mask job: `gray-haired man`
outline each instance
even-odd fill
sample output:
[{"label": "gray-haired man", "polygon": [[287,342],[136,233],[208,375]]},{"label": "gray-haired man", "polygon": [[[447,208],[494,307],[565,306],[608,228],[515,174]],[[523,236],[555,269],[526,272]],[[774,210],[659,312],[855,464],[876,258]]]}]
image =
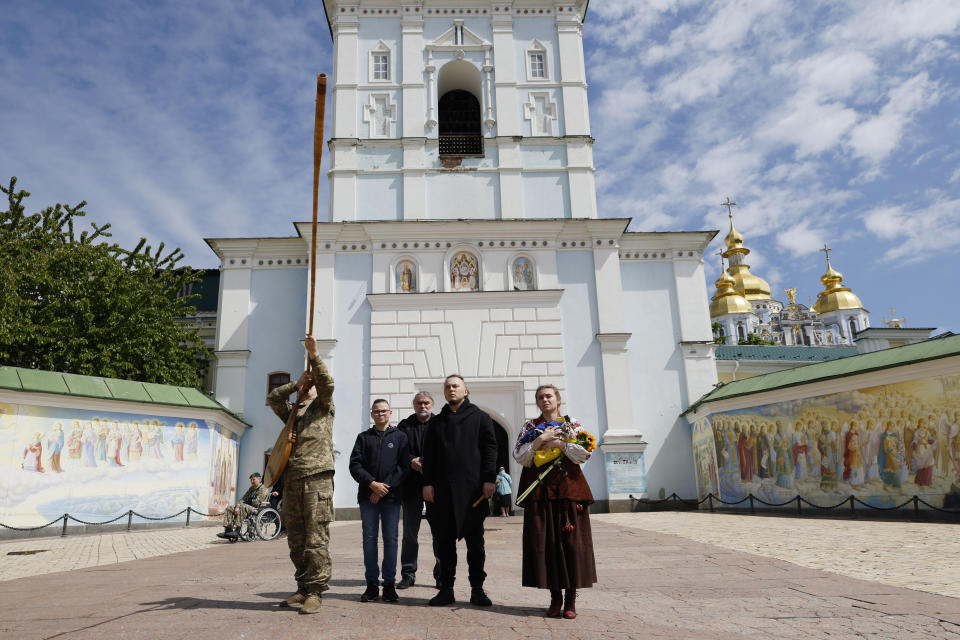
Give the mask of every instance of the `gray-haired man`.
[{"label": "gray-haired man", "polygon": [[[403,533],[401,549],[401,580],[397,585],[397,589],[405,589],[415,584],[419,546],[418,539],[421,522],[421,516],[424,504],[422,494],[422,452],[424,437],[434,418],[432,397],[427,391],[420,391],[413,398],[414,413],[398,423],[399,430],[407,435],[410,458],[410,472],[405,479],[402,502]],[[435,582],[439,582],[439,563],[434,551],[434,566],[433,571]]]}]

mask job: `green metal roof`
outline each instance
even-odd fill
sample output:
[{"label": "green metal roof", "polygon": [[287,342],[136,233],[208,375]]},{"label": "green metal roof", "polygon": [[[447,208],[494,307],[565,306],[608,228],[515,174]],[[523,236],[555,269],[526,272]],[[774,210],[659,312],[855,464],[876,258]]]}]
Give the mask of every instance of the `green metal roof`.
[{"label": "green metal roof", "polygon": [[823,362],[856,355],[858,351],[856,347],[839,347],[787,346],[739,345],[721,345],[716,348],[715,355],[717,360],[785,361]]},{"label": "green metal roof", "polygon": [[132,381],[4,366],[0,366],[0,388],[18,391],[47,393],[95,398],[218,410],[233,415],[227,408],[198,390],[193,388]]},{"label": "green metal roof", "polygon": [[812,364],[735,381],[720,386],[702,397],[684,413],[690,412],[705,403],[769,391],[777,389],[825,381],[830,379],[850,376],[947,357],[960,355],[960,334],[929,340],[909,345]]}]

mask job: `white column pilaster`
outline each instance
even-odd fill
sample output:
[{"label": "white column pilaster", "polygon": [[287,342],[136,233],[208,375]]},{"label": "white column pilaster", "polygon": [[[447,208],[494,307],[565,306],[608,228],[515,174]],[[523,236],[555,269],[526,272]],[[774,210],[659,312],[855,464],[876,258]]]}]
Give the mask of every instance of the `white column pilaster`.
[{"label": "white column pilaster", "polygon": [[558,38],[560,67],[559,76],[561,82],[564,107],[564,135],[590,135],[587,89],[582,38],[582,16],[571,10],[573,6],[566,3],[556,3],[557,8],[563,7],[564,11],[556,11],[556,23]]},{"label": "white column pilaster", "polygon": [[423,48],[423,32],[422,1],[404,2],[401,9],[403,16],[401,21],[402,39],[402,137],[422,137],[426,134],[424,130],[425,116],[425,94]]},{"label": "white column pilaster", "polygon": [[713,341],[706,288],[706,283],[702,258],[698,255],[673,259],[674,279],[678,304],[678,320],[680,327],[680,346],[686,384],[686,395],[684,409],[712,390],[718,381],[714,356],[715,345]]},{"label": "white column pilaster", "polygon": [[[333,113],[333,120],[331,128],[331,138],[358,138],[359,105],[357,99],[359,45],[358,40],[359,20],[356,10],[352,13],[338,13],[331,26],[333,35],[335,56],[334,63],[335,73],[334,78],[335,82],[332,93]],[[349,8],[348,4],[343,8]]]},{"label": "white column pilaster", "polygon": [[493,34],[494,56],[494,63],[496,71],[496,79],[494,87],[496,97],[497,131],[500,136],[522,136],[520,128],[521,116],[516,84],[517,80],[517,71],[515,67],[514,37],[512,12],[512,1],[503,3],[506,10],[494,16],[491,20]]}]

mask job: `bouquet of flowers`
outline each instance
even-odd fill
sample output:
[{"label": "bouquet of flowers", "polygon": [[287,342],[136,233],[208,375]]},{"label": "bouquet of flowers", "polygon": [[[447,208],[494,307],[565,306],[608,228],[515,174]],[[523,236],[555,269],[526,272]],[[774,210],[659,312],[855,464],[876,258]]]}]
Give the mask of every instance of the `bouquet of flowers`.
[{"label": "bouquet of flowers", "polygon": [[[579,433],[575,430],[579,426],[565,420],[560,426],[561,436],[563,441],[569,443],[576,444],[584,448],[586,451],[591,452],[596,449],[596,437],[583,429]],[[539,450],[534,453],[534,462],[535,466],[540,467],[560,457],[562,450],[559,446],[544,450]]]}]

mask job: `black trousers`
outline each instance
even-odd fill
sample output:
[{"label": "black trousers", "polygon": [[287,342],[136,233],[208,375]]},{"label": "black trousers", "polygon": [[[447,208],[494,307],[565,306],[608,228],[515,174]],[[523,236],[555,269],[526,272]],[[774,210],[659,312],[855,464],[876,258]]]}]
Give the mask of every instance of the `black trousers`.
[{"label": "black trousers", "polygon": [[[421,523],[421,517],[424,502],[420,496],[412,498],[405,498],[402,503],[402,512],[403,530],[401,546],[401,578],[409,577],[415,579],[418,566],[419,544],[418,539]],[[432,546],[434,559],[433,576],[435,582],[440,582],[440,566],[438,554],[436,548],[436,538],[432,536],[433,540]]]},{"label": "black trousers", "polygon": [[[457,564],[457,529],[453,509],[451,503],[442,503],[431,505],[429,512],[434,537],[435,551],[439,559],[440,569],[440,582],[443,587],[452,587],[455,581]],[[484,570],[485,560],[485,551],[483,523],[486,509],[479,514],[473,513],[466,521],[462,532],[467,548],[467,558],[469,582],[472,587],[481,587],[487,575]]]}]

